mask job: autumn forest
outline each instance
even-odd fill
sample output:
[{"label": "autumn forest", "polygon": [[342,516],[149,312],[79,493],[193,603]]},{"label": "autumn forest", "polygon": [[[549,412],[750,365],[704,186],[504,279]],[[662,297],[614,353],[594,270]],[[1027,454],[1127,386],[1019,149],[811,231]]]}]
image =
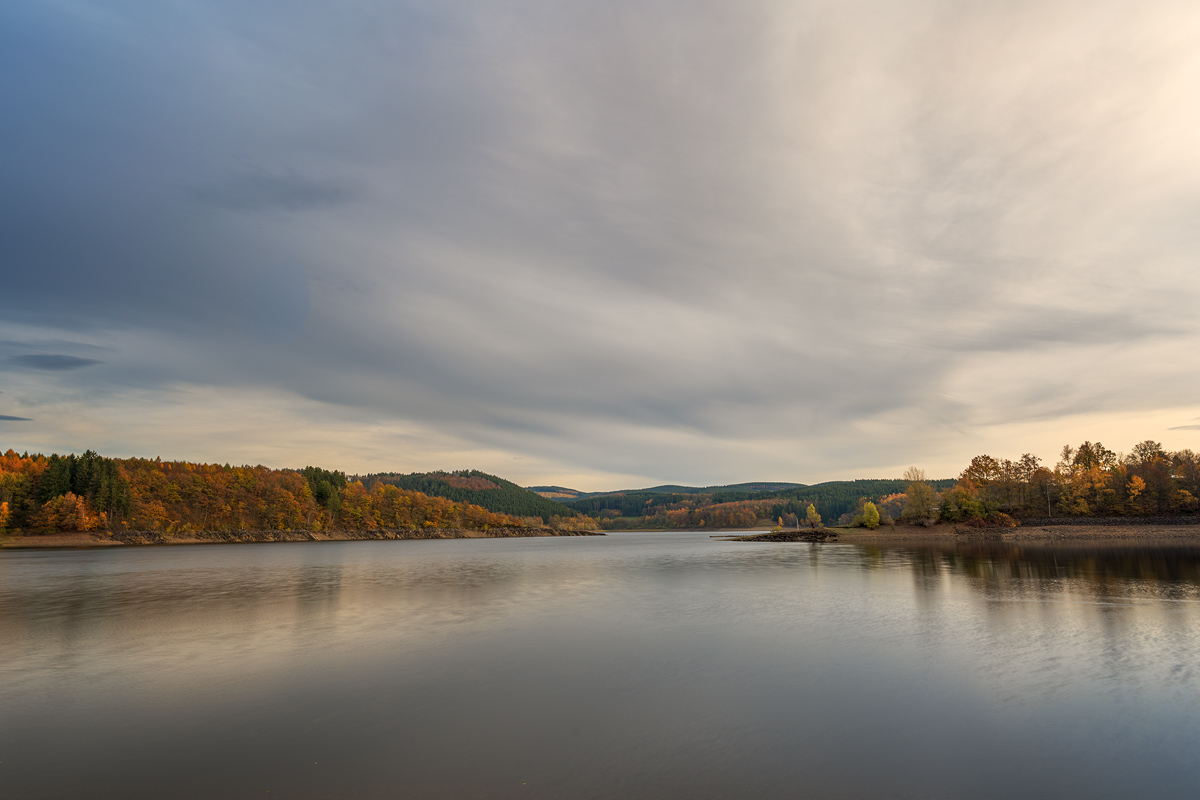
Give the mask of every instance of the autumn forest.
[{"label": "autumn forest", "polygon": [[173,532],[203,531],[280,530],[458,528],[484,530],[500,527],[571,527],[575,512],[563,509],[562,518],[519,517],[492,511],[474,503],[458,502],[374,480],[368,489],[361,480],[348,480],[344,474],[315,467],[294,470],[140,459],[109,459],[90,451],[80,455],[22,455],[10,450],[0,457],[0,529],[35,533],[142,530]]},{"label": "autumn forest", "polygon": [[1118,454],[1098,442],[1064,447],[1056,464],[1048,466],[1029,453],[1014,461],[977,455],[956,479],[929,480],[915,467],[899,480],[844,481],[782,490],[670,493],[646,490],[612,493],[562,503],[548,500],[503,479],[476,471],[351,476],[317,467],[295,469],[107,458],[90,451],[80,455],[19,454],[10,449],[0,457],[0,533],[30,533],[130,531],[186,532],[190,531],[553,528],[573,530],[638,528],[745,528],[768,521],[790,526],[809,524],[885,524],[892,522],[1010,526],[1034,518],[1156,517],[1200,514],[1200,457],[1188,449],[1171,453],[1154,441],[1143,441],[1126,454]]},{"label": "autumn forest", "polygon": [[838,481],[774,492],[722,492],[694,495],[635,492],[593,496],[567,504],[596,517],[604,528],[630,528],[750,527],[756,521],[776,522],[784,527],[799,527],[818,519],[825,524],[877,526],[900,522],[923,525],[943,523],[1004,527],[1017,525],[1022,520],[1112,517],[1135,518],[1192,515],[1200,511],[1200,456],[1189,450],[1168,453],[1158,442],[1143,441],[1124,456],[1090,441],[1077,446],[1064,446],[1057,464],[1047,465],[1029,453],[1014,461],[985,455],[975,456],[956,479],[928,480],[920,469],[912,468],[899,480]]}]

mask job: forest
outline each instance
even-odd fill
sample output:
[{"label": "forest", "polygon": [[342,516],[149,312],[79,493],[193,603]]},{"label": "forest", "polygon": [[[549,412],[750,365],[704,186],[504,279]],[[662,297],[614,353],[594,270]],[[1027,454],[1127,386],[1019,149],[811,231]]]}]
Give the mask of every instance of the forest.
[{"label": "forest", "polygon": [[503,479],[474,470],[407,474],[385,473],[354,477],[318,467],[279,469],[143,459],[111,459],[90,451],[80,455],[19,454],[10,449],[0,457],[0,533],[90,531],[203,531],[539,527],[570,529],[691,528],[746,528],[765,521],[796,527],[812,517],[808,507],[826,523],[857,524],[868,518],[872,525],[900,521],[921,524],[1015,525],[1026,519],[1113,517],[1161,517],[1200,514],[1200,458],[1190,450],[1170,451],[1147,439],[1123,455],[1091,441],[1063,448],[1057,463],[1047,466],[1031,453],[1012,460],[976,455],[956,479],[930,481],[915,467],[903,479],[838,481],[778,490],[662,491],[673,487],[598,495],[563,503],[546,499]]},{"label": "forest", "polygon": [[794,528],[805,521],[809,504],[826,524],[862,525],[868,504],[877,518],[871,525],[901,521],[929,525],[939,522],[1004,526],[1019,524],[1022,519],[1180,516],[1200,513],[1200,457],[1190,450],[1171,452],[1150,439],[1137,444],[1127,455],[1114,452],[1098,442],[1063,447],[1056,465],[1044,465],[1038,457],[1028,453],[1015,460],[976,455],[956,479],[926,480],[921,470],[911,470],[906,479],[835,481],[781,491],[717,491],[709,493],[666,493],[656,489],[591,496],[564,504],[595,518],[604,529],[723,527],[746,527],[767,521]]},{"label": "forest", "polygon": [[[804,516],[808,505],[813,504],[827,520],[834,521],[853,511],[861,498],[876,498],[904,493],[909,483],[901,479],[866,480],[836,481],[782,490],[751,491],[728,489],[706,492],[668,493],[655,489],[632,491],[590,497],[563,503],[569,507],[596,518],[604,528],[667,527],[748,527],[758,520],[774,520],[792,515]],[[948,488],[956,483],[953,479],[932,482],[936,488]]]},{"label": "forest", "polygon": [[938,518],[948,522],[987,520],[1000,515],[1017,518],[1092,517],[1158,517],[1196,514],[1200,509],[1200,456],[1190,450],[1166,451],[1160,443],[1147,440],[1136,445],[1127,455],[1114,452],[1099,442],[1084,441],[1079,447],[1065,445],[1055,466],[1043,465],[1038,457],[1026,453],[1015,461],[983,455],[974,457],[955,485],[937,498]]},{"label": "forest", "polygon": [[556,517],[577,517],[576,511],[503,479],[477,470],[461,470],[452,472],[412,473],[408,474],[384,473],[365,475],[357,479],[369,490],[381,484],[464,503],[474,504],[494,512],[521,517],[537,517],[548,524]]},{"label": "forest", "polygon": [[[168,533],[194,531],[457,528],[540,527],[548,522],[539,517],[499,513],[469,502],[459,502],[377,481],[368,486],[341,473],[312,466],[297,470],[140,459],[110,459],[89,451],[81,455],[19,454],[10,449],[0,457],[0,532],[52,533],[56,532],[150,530]],[[548,523],[565,527],[587,527],[591,520],[570,522],[571,512],[561,513],[563,522],[553,516]]]}]

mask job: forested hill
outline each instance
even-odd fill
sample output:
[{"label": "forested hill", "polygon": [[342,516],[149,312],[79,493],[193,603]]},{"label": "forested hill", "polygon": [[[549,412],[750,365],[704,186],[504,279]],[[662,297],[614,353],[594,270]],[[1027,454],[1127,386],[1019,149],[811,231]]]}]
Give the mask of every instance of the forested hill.
[{"label": "forested hill", "polygon": [[[750,483],[702,489],[680,486],[663,486],[606,494],[589,495],[576,500],[562,500],[562,504],[587,515],[602,518],[649,518],[686,507],[695,508],[739,503],[753,505],[754,512],[771,519],[788,513],[803,514],[808,504],[812,502],[825,518],[834,520],[853,509],[861,497],[877,497],[904,492],[909,482],[899,479],[865,479],[849,481],[833,481],[809,486],[785,483]],[[948,488],[956,482],[952,479],[931,482],[936,489]],[[756,491],[752,487],[765,487]]]},{"label": "forested hill", "polygon": [[590,494],[564,487],[552,485],[542,485],[540,486],[530,486],[525,488],[545,498],[561,501],[573,500],[582,497],[590,496]]},{"label": "forested hill", "polygon": [[710,494],[726,494],[731,493],[760,494],[770,492],[780,492],[795,489],[803,488],[805,484],[781,482],[748,482],[736,484],[702,487],[697,487],[682,485],[663,485],[617,493],[591,493],[585,497],[596,497],[606,494],[616,494],[632,492],[654,494],[678,494],[687,495]]},{"label": "forested hill", "polygon": [[412,473],[408,474],[388,473],[371,474],[358,478],[368,490],[377,484],[391,485],[403,489],[479,506],[490,511],[521,517],[539,517],[547,523],[553,517],[576,516],[575,510],[501,478],[476,470],[462,470],[453,472]]},{"label": "forested hill", "polygon": [[[773,511],[774,516],[789,513],[803,514],[808,504],[812,503],[826,519],[835,520],[842,515],[853,511],[860,498],[878,498],[905,492],[910,481],[900,479],[860,479],[848,481],[833,481],[821,483],[776,495],[783,503]],[[955,485],[956,479],[929,480],[930,485],[939,491]]]},{"label": "forested hill", "polygon": [[702,487],[679,485],[662,485],[646,488],[604,492],[585,492],[559,486],[531,486],[526,488],[542,496],[563,503],[571,503],[577,500],[634,495],[743,495],[748,497],[752,495],[769,496],[763,493],[774,493],[803,488],[804,484],[785,482],[747,482],[738,484]]},{"label": "forested hill", "polygon": [[[444,528],[476,529],[530,527],[530,520],[473,505],[377,482],[370,490],[340,472],[310,466],[301,470],[138,459],[110,459],[89,451],[81,455],[19,454],[12,450],[0,454],[0,535],[78,531],[155,531],[171,534],[190,531],[345,530]],[[567,524],[557,518],[552,524],[558,526],[592,522],[573,515]]]}]

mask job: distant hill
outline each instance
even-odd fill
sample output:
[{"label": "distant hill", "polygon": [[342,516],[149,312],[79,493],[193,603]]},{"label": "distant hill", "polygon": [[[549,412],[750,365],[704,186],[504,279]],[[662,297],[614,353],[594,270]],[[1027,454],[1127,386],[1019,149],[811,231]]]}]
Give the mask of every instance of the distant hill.
[{"label": "distant hill", "polygon": [[736,484],[702,487],[695,487],[680,485],[664,485],[631,491],[668,494],[712,494],[724,492],[749,492],[753,493],[786,491],[792,489],[804,488],[805,484],[784,482],[749,482]]},{"label": "distant hill", "polygon": [[494,512],[524,517],[538,516],[548,523],[552,516],[575,516],[575,510],[501,478],[475,470],[459,470],[461,471],[400,474],[396,473],[377,473],[358,478],[368,490],[377,483],[394,485],[402,489],[421,492],[427,495],[441,497],[457,502],[474,504]]},{"label": "distant hill", "polygon": [[[849,481],[830,481],[779,494],[781,505],[775,509],[774,514],[793,513],[802,514],[808,503],[813,503],[826,521],[836,520],[841,515],[853,510],[859,498],[865,497],[874,500],[888,495],[903,493],[907,488],[909,482],[902,479],[858,479]],[[940,479],[927,481],[937,492],[954,486],[957,479]]]},{"label": "distant hill", "polygon": [[646,488],[604,492],[586,492],[558,486],[531,486],[526,488],[544,497],[562,502],[604,497],[614,497],[636,494],[691,495],[725,493],[729,492],[755,494],[765,492],[778,492],[793,489],[803,488],[804,484],[784,482],[750,482],[737,484],[718,486],[700,487],[680,485],[663,485]]},{"label": "distant hill", "polygon": [[531,486],[525,488],[534,493],[546,498],[559,501],[576,499],[585,494],[577,490],[556,486]]},{"label": "distant hill", "polygon": [[615,511],[624,517],[637,517],[655,513],[658,508],[677,506],[684,503],[706,505],[774,498],[778,494],[804,489],[804,484],[780,482],[753,482],[709,487],[696,487],[676,485],[662,485],[649,488],[606,493],[579,494],[578,498],[559,500],[568,506],[590,516],[594,516]]},{"label": "distant hill", "polygon": [[[859,498],[866,497],[873,499],[906,491],[907,481],[899,479],[862,479],[849,481],[833,481],[812,485],[782,482],[754,482],[702,488],[676,485],[667,485],[609,493],[578,493],[575,499],[563,498],[558,500],[567,506],[589,516],[608,517],[616,513],[625,518],[652,516],[663,510],[683,505],[702,506],[752,501],[777,500],[770,515],[777,516],[787,513],[803,513],[808,503],[813,503],[827,520],[833,520],[854,508]],[[929,482],[939,491],[955,484],[954,478]]]},{"label": "distant hill", "polygon": [[777,482],[752,482],[718,487],[708,487],[712,490],[723,491],[777,492],[803,488],[807,485],[799,483]]}]

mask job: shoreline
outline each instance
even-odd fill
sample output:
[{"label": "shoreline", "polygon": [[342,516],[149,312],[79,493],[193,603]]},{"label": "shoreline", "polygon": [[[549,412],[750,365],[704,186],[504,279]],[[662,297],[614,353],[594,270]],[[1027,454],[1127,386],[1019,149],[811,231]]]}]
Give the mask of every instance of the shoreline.
[{"label": "shoreline", "polygon": [[77,532],[54,534],[15,535],[0,538],[0,549],[98,548],[284,542],[361,541],[508,538],[532,538],[570,536],[604,536],[602,531],[562,531],[549,528],[439,529],[384,529],[362,530],[338,529],[326,531],[293,530],[277,531],[201,531],[172,534],[150,531],[105,533]]},{"label": "shoreline", "polygon": [[1200,542],[1200,523],[1117,523],[1105,521],[1097,523],[1093,522],[1038,524],[1008,528],[976,528],[960,525],[946,524],[930,527],[903,525],[883,526],[873,531],[861,528],[836,529],[838,542],[869,545],[907,544],[1000,543],[1034,543],[1065,544],[1078,543],[1133,544],[1171,540]]},{"label": "shoreline", "polygon": [[908,524],[882,525],[874,530],[851,527],[827,527],[820,529],[791,529],[777,532],[763,531],[731,530],[713,534],[712,538],[724,541],[765,542],[822,542],[879,546],[940,545],[993,543],[1034,544],[1137,544],[1171,542],[1200,543],[1200,518],[1170,518],[1154,520],[1125,520],[1113,518],[1100,518],[1092,520],[1032,520],[1020,526],[1008,528],[980,528],[959,524],[943,523],[929,527]]},{"label": "shoreline", "polygon": [[[1086,522],[1043,522],[1011,528],[979,528],[945,523],[929,527],[899,524],[876,529],[829,527],[815,531],[808,529],[775,532],[750,529],[707,530],[718,540],[757,542],[824,542],[877,546],[900,545],[943,545],[959,543],[1132,544],[1170,541],[1200,543],[1200,522],[1124,522],[1104,519]],[[170,534],[152,531],[102,532],[74,532],[54,534],[19,534],[0,537],[0,550],[166,546],[246,543],[511,538],[530,538],[607,535],[605,531],[566,531],[547,528],[498,528],[489,530],[463,529],[383,529],[365,530],[205,531]]]}]

